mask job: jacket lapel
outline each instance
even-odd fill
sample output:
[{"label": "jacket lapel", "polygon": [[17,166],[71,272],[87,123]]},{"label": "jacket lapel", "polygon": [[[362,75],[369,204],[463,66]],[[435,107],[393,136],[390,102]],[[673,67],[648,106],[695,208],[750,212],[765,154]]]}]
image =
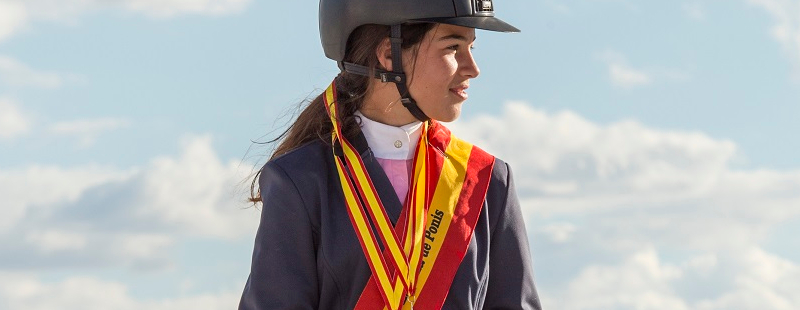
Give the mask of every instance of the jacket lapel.
[{"label": "jacket lapel", "polygon": [[[388,177],[383,169],[380,165],[369,147],[366,138],[360,131],[357,136],[348,139],[359,153],[370,177],[376,189],[387,214],[393,225],[396,225],[402,210],[403,203],[398,198],[396,193]],[[341,154],[340,147],[337,155]]]}]

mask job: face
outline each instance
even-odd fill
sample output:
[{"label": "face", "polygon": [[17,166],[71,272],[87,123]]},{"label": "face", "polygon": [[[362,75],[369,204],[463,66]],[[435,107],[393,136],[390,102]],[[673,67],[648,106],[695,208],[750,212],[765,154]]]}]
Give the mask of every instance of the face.
[{"label": "face", "polygon": [[404,52],[404,71],[410,76],[408,83],[411,96],[416,100],[419,107],[431,118],[439,121],[448,122],[455,120],[460,114],[462,105],[467,98],[467,89],[469,85],[469,80],[478,76],[479,70],[472,54],[472,49],[475,38],[475,29],[443,24],[439,24],[427,33],[417,49],[416,63],[412,63],[414,48]]}]

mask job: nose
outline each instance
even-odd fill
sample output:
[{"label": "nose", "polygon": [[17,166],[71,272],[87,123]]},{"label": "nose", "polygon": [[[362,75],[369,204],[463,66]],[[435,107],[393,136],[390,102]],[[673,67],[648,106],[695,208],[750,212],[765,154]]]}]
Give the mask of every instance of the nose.
[{"label": "nose", "polygon": [[463,76],[470,78],[476,78],[480,74],[480,70],[474,58],[474,56],[471,50],[467,50],[469,52],[461,54],[464,56],[461,62],[461,72]]}]

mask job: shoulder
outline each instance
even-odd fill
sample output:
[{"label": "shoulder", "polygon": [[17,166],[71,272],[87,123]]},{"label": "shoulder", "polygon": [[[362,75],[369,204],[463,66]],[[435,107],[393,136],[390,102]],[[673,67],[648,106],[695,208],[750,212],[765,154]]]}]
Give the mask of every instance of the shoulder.
[{"label": "shoulder", "polygon": [[[490,190],[494,187],[495,188],[507,189],[512,181],[510,166],[504,161],[487,152],[478,146],[470,144],[473,147],[471,157],[481,158],[477,160],[483,162],[492,161],[491,165]],[[485,166],[489,168],[489,165]]]},{"label": "shoulder", "polygon": [[258,183],[263,186],[267,182],[283,179],[290,179],[294,182],[304,183],[302,179],[312,178],[326,172],[332,158],[331,148],[319,139],[306,143],[286,153],[269,160],[262,168]]},{"label": "shoulder", "polygon": [[282,210],[278,212],[292,212],[296,214],[305,214],[308,218],[312,228],[316,230],[319,226],[319,210],[321,195],[327,188],[331,180],[332,154],[331,148],[320,140],[314,140],[286,153],[276,157],[267,162],[261,169],[258,184],[264,210],[273,210],[268,212],[262,212],[262,218],[266,214],[275,210]]},{"label": "shoulder", "polygon": [[499,158],[495,158],[492,170],[487,196],[487,201],[492,202],[488,200],[493,200],[494,204],[499,206],[504,205],[510,192],[513,191],[513,179],[511,170],[508,164]]},{"label": "shoulder", "polygon": [[492,178],[491,183],[501,184],[503,187],[507,187],[509,182],[511,181],[511,168],[506,162],[501,159],[495,157],[492,173]]},{"label": "shoulder", "polygon": [[316,139],[306,143],[286,153],[272,159],[267,164],[272,163],[281,167],[294,169],[297,168],[302,168],[307,166],[321,163],[332,155],[331,147],[327,145],[320,139]]},{"label": "shoulder", "polygon": [[448,145],[454,141],[458,141],[462,145],[472,147],[470,158],[471,162],[474,158],[478,158],[477,161],[485,163],[492,161],[491,167],[492,171],[490,179],[490,188],[494,187],[507,188],[510,181],[510,176],[511,172],[509,166],[506,162],[467,140],[462,139],[452,134],[450,130],[445,125],[435,121],[430,129],[434,132],[431,138],[433,145],[441,144],[440,149],[445,149]]},{"label": "shoulder", "polygon": [[495,159],[494,166],[484,205],[487,209],[490,231],[494,234],[498,226],[506,225],[511,221],[515,221],[514,217],[519,216],[521,206],[517,194],[512,171],[509,165],[501,159]]},{"label": "shoulder", "polygon": [[481,178],[489,178],[488,188],[485,200],[490,209],[490,213],[499,213],[504,209],[510,195],[514,194],[513,178],[509,165],[504,161],[487,152],[478,146],[462,140],[459,138],[455,138],[472,146],[470,161],[474,160],[483,163],[478,165],[492,170],[490,175],[482,174]]}]

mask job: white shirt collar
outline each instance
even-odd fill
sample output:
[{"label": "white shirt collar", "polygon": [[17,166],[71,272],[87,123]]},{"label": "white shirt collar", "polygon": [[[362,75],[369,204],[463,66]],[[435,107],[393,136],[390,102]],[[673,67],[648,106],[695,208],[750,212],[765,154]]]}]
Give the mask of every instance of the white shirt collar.
[{"label": "white shirt collar", "polygon": [[361,128],[371,150],[377,158],[397,160],[408,160],[413,158],[419,138],[421,134],[422,122],[418,121],[399,127],[383,124],[365,117],[359,110],[354,114],[361,118]]}]

